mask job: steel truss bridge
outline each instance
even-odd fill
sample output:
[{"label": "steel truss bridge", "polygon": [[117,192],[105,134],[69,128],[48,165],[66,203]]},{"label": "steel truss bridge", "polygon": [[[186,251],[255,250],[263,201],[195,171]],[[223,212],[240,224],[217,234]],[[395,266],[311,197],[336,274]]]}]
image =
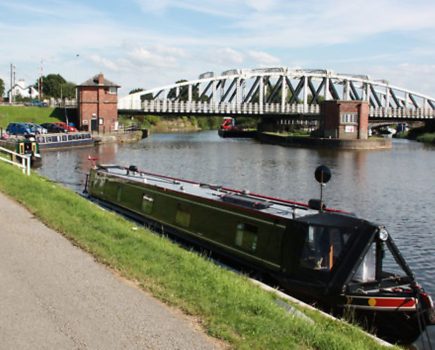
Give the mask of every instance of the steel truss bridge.
[{"label": "steel truss bridge", "polygon": [[358,100],[367,101],[370,106],[369,118],[381,120],[418,120],[435,119],[435,99],[431,97],[392,85],[384,80],[373,80],[364,75],[340,74],[327,70],[290,69],[283,67],[276,68],[242,69],[229,70],[217,75],[212,72],[202,73],[197,80],[186,81],[134,93],[119,99],[118,110],[153,114],[230,115],[262,116],[266,115],[312,117],[318,116],[320,111],[319,104],[322,100]]}]

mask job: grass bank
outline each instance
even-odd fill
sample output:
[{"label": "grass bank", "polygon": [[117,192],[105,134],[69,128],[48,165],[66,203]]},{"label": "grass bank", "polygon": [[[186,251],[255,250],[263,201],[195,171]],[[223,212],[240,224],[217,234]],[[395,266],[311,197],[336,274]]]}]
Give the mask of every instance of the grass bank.
[{"label": "grass bank", "polygon": [[104,210],[74,193],[34,173],[28,178],[17,169],[0,161],[0,190],[24,205],[38,218],[48,226],[59,232],[79,246],[93,255],[98,261],[107,265],[165,302],[181,309],[185,312],[198,318],[206,331],[211,335],[229,343],[232,348],[243,349],[373,349],[381,348],[373,340],[365,336],[358,328],[329,320],[316,313],[310,315],[315,321],[314,325],[292,316],[276,304],[276,296],[261,290],[253,285],[244,277],[222,269],[198,254],[182,249],[165,238],[151,233],[112,213]]},{"label": "grass bank", "polygon": [[424,133],[416,138],[417,141],[430,144],[434,144],[435,146],[435,132],[431,133]]},{"label": "grass bank", "polygon": [[411,129],[407,134],[407,138],[421,142],[429,144],[434,144],[435,146],[435,121],[432,120],[425,123],[425,125],[418,128]]},{"label": "grass bank", "polygon": [[55,108],[45,107],[9,106],[0,106],[0,127],[5,128],[11,122],[31,122],[39,124],[49,122],[53,122],[58,121],[62,118],[62,114],[60,110]]}]

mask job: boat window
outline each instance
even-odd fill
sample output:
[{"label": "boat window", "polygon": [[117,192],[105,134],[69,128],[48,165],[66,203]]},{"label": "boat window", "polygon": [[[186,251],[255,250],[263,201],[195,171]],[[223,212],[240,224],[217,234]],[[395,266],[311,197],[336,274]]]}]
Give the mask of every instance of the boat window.
[{"label": "boat window", "polygon": [[352,279],[355,282],[362,283],[386,281],[389,280],[394,281],[407,276],[406,272],[396,258],[398,251],[394,255],[391,242],[386,242],[376,239],[370,246],[368,251],[364,257]]},{"label": "boat window", "polygon": [[253,252],[256,251],[257,246],[258,232],[258,227],[251,224],[241,223],[237,225],[236,232],[235,241],[235,245],[247,251]]},{"label": "boat window", "polygon": [[408,275],[406,273],[396,260],[388,244],[385,244],[385,248],[386,249],[379,248],[382,249],[382,278],[396,277],[400,276],[404,276]]},{"label": "boat window", "polygon": [[62,141],[67,141],[67,139],[66,135],[62,135]]},{"label": "boat window", "polygon": [[155,199],[146,194],[143,194],[142,203],[142,211],[149,214],[149,213],[153,212],[152,211],[154,200]]},{"label": "boat window", "polygon": [[300,260],[301,267],[317,270],[331,270],[339,257],[340,257],[346,244],[352,233],[342,228],[317,226],[309,225],[307,231],[303,248]]},{"label": "boat window", "polygon": [[191,216],[189,208],[180,204],[177,205],[177,210],[175,220],[176,224],[177,224],[183,227],[188,227],[190,226],[190,222]]},{"label": "boat window", "polygon": [[372,282],[376,280],[376,244],[372,243],[369,249],[361,263],[353,278],[354,281],[363,283]]}]

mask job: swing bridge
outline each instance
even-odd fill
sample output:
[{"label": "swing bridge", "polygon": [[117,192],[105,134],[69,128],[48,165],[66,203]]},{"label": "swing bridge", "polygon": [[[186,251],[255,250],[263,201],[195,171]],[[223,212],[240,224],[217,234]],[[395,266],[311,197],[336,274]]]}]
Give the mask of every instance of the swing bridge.
[{"label": "swing bridge", "polygon": [[276,68],[234,69],[217,74],[210,72],[202,73],[197,80],[184,81],[134,93],[119,99],[117,109],[123,112],[163,115],[192,115],[203,116],[212,115],[297,117],[302,119],[319,116],[320,104],[322,100],[360,100],[369,102],[369,120],[382,120],[394,122],[435,119],[435,98],[393,85],[384,80],[375,80],[366,75],[342,74],[328,70],[310,69],[291,69],[283,67]]}]

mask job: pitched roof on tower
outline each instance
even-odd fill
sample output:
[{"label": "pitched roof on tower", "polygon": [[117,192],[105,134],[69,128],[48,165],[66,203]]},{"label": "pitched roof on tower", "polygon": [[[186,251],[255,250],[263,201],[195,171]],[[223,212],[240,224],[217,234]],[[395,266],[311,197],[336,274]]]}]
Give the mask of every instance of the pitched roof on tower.
[{"label": "pitched roof on tower", "polygon": [[104,74],[100,73],[82,83],[76,86],[88,86],[95,87],[99,86],[110,87],[115,87],[119,88],[121,86],[117,84],[104,78]]}]

